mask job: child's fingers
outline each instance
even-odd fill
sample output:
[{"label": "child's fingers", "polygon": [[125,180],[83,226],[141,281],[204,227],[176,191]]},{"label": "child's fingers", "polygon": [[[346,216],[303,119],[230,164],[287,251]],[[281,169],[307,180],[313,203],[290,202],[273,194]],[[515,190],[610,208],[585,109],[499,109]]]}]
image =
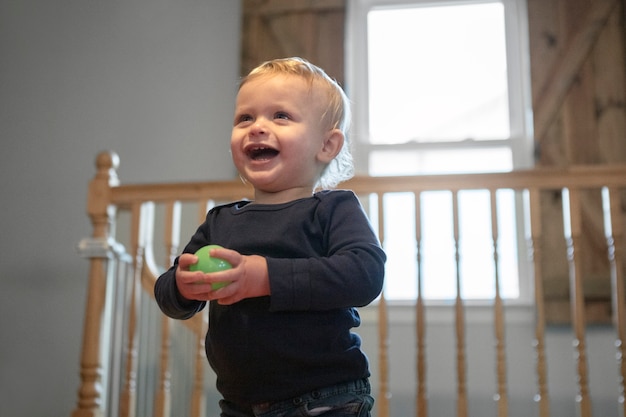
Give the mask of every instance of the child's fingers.
[{"label": "child's fingers", "polygon": [[185,253],[180,256],[178,260],[178,267],[184,270],[188,270],[190,265],[194,264],[198,262],[198,258],[195,254]]},{"label": "child's fingers", "polygon": [[241,254],[236,251],[230,249],[222,248],[214,248],[210,250],[210,255],[215,258],[219,258],[228,262],[234,266],[238,265],[242,256]]}]

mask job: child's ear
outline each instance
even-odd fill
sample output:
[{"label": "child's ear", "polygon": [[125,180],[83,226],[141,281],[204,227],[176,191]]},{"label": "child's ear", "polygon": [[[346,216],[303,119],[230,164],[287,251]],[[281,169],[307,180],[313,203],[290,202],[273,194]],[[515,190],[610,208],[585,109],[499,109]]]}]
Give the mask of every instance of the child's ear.
[{"label": "child's ear", "polygon": [[328,164],[334,159],[341,150],[344,142],[344,135],[342,131],[338,129],[332,129],[326,133],[322,146],[317,155],[317,159],[321,162]]}]

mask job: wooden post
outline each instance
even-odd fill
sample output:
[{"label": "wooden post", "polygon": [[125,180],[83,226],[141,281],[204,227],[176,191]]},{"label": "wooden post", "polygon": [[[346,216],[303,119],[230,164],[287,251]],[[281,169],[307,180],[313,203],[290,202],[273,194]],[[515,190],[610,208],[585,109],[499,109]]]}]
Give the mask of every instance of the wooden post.
[{"label": "wooden post", "polygon": [[618,404],[620,404],[620,417],[626,416],[625,386],[626,380],[626,306],[625,301],[626,291],[624,283],[624,224],[620,204],[619,189],[611,187],[603,189],[603,199],[605,234],[607,241],[608,255],[611,266],[611,270],[613,314],[613,320],[616,332],[616,340],[615,345],[617,349],[616,356],[619,368],[618,379]]},{"label": "wooden post", "polygon": [[416,192],[414,196],[415,200],[415,228],[416,250],[417,274],[417,285],[416,316],[416,341],[417,356],[416,361],[417,381],[416,402],[417,400],[416,413],[416,417],[427,417],[428,411],[428,404],[427,397],[425,339],[426,332],[425,325],[426,321],[425,316],[425,310],[423,292],[422,261],[422,252],[421,203],[421,193]]},{"label": "wooden post", "polygon": [[[379,346],[379,369],[380,375],[379,379],[380,383],[379,389],[378,408],[378,415],[381,417],[390,417],[390,400],[391,394],[389,386],[389,341],[388,314],[386,301],[383,289],[379,299],[378,314]],[[378,232],[381,245],[384,245],[384,206],[383,202],[384,198],[384,193],[377,194],[378,206]]]},{"label": "wooden post", "polygon": [[580,189],[564,189],[563,194],[564,225],[570,269],[570,292],[572,323],[575,338],[574,346],[576,350],[578,389],[576,400],[579,405],[580,417],[591,417],[592,413],[591,402],[588,386],[588,377],[585,330],[585,310],[582,280],[582,273],[581,256],[579,252],[582,231],[581,194]]},{"label": "wooden post", "polygon": [[504,312],[500,286],[498,245],[499,239],[497,201],[497,189],[490,189],[490,193],[493,258],[495,275],[494,280],[495,293],[494,306],[494,328],[496,340],[496,359],[497,381],[497,392],[496,396],[498,408],[498,417],[508,417],[508,411],[507,375],[506,364],[505,323],[504,316]]},{"label": "wooden post", "polygon": [[535,334],[534,343],[536,358],[536,371],[538,390],[535,399],[539,406],[539,417],[550,417],[550,409],[548,391],[546,358],[545,349],[545,310],[543,286],[542,263],[542,235],[540,190],[536,188],[529,188],[527,194],[527,240],[529,248],[528,255],[533,267],[534,296],[535,306]]},{"label": "wooden post", "polygon": [[[159,383],[157,394],[155,400],[155,417],[171,417],[171,374],[170,370],[171,326],[171,319],[163,314],[161,317],[161,347]],[[181,205],[180,202],[167,202],[166,207],[164,245],[166,249],[166,260],[165,265],[170,266],[172,265],[178,251],[180,232]]]},{"label": "wooden post", "polygon": [[138,369],[139,364],[138,359],[140,338],[142,277],[146,263],[146,248],[151,246],[151,232],[154,220],[154,203],[145,201],[135,201],[130,206],[131,218],[130,233],[130,246],[132,251],[134,263],[130,286],[128,322],[128,335],[125,354],[126,358],[124,373],[124,387],[121,395],[119,415],[123,417],[135,417],[137,413],[137,391]]},{"label": "wooden post", "polygon": [[194,331],[196,340],[195,347],[194,375],[191,399],[191,417],[201,417],[205,415],[206,405],[206,401],[204,393],[204,367],[206,362],[205,339],[205,335],[208,329],[208,315],[204,312],[192,318],[196,321]]},{"label": "wooden post", "polygon": [[454,245],[454,254],[456,269],[456,296],[454,305],[455,311],[456,356],[457,360],[457,417],[468,417],[467,380],[465,340],[465,326],[464,303],[461,292],[461,273],[460,263],[461,259],[460,248],[459,216],[458,199],[458,191],[453,189],[452,194],[453,233]]},{"label": "wooden post", "polygon": [[114,152],[103,152],[98,155],[96,159],[97,172],[95,178],[89,184],[87,211],[92,223],[93,229],[92,237],[81,242],[80,247],[85,252],[91,251],[88,290],[83,329],[83,336],[80,371],[81,382],[78,394],[77,408],[72,413],[72,417],[99,417],[103,415],[102,396],[103,391],[102,382],[101,343],[101,334],[103,314],[106,296],[106,284],[108,261],[111,245],[109,231],[114,215],[109,203],[109,196],[111,187],[118,185],[116,170],[119,165],[119,157]]}]

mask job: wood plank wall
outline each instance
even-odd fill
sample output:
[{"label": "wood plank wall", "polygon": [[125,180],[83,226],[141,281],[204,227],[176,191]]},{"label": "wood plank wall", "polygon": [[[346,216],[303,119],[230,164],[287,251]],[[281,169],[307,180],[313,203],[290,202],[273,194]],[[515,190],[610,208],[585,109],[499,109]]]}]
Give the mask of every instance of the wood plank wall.
[{"label": "wood plank wall", "polygon": [[[626,56],[625,0],[527,0],[529,23],[529,37],[536,157],[536,164],[540,166],[566,166],[580,164],[605,164],[613,162],[626,162]],[[243,0],[241,63],[242,76],[263,60],[288,56],[302,56],[319,65],[343,85],[344,79],[344,27],[346,0]],[[581,250],[587,266],[583,279],[590,322],[609,322],[611,314],[609,266],[604,255],[606,248],[599,215],[601,208],[599,194],[582,195],[584,217]],[[568,322],[570,318],[568,269],[565,243],[562,238],[561,199],[556,193],[552,198],[544,198],[542,218],[546,219],[544,245],[547,251],[564,255],[546,257],[543,266],[544,287],[548,320],[555,323]],[[626,211],[626,197],[622,206]]]},{"label": "wood plank wall", "polygon": [[241,55],[241,74],[243,75],[263,61],[279,57],[300,56],[320,66],[343,86],[344,78],[344,44],[343,40],[345,15],[345,0],[243,0],[242,42]]},{"label": "wood plank wall", "polygon": [[[534,123],[537,166],[565,166],[581,164],[603,164],[626,161],[625,58],[624,0],[528,0],[529,36]],[[584,258],[583,284],[585,291],[589,322],[608,322],[611,316],[609,266],[603,254],[606,249],[600,219],[601,203],[599,194],[586,193],[581,196],[583,215],[583,239],[581,243],[581,254]],[[562,257],[547,257],[543,264],[544,289],[547,317],[552,322],[568,322],[570,317],[567,259]],[[562,239],[561,202],[559,196],[543,198],[542,219],[556,219],[545,223],[545,248],[548,253],[564,253],[566,249]]]}]

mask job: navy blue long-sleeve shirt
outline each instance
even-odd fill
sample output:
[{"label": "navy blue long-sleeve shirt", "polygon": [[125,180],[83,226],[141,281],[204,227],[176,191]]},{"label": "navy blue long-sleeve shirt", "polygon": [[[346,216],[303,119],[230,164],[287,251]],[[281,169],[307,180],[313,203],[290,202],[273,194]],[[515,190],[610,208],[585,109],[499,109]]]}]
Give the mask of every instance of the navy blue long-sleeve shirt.
[{"label": "navy blue long-sleeve shirt", "polygon": [[[206,337],[206,351],[209,362],[217,376],[217,387],[225,399],[242,404],[252,404],[284,400],[319,388],[370,376],[367,359],[360,347],[360,338],[350,330],[361,323],[355,307],[367,305],[379,295],[383,284],[385,255],[356,196],[351,191],[320,191],[311,197],[274,205],[257,204],[242,201],[212,208],[183,251],[190,254],[206,244],[217,244],[245,255],[261,255],[267,259],[271,296],[251,298],[226,306],[211,301],[209,309],[209,330]],[[178,291],[175,282],[176,263],[156,281],[155,292],[156,299],[164,314],[177,319],[187,319],[203,309],[206,303],[184,299]]]}]

